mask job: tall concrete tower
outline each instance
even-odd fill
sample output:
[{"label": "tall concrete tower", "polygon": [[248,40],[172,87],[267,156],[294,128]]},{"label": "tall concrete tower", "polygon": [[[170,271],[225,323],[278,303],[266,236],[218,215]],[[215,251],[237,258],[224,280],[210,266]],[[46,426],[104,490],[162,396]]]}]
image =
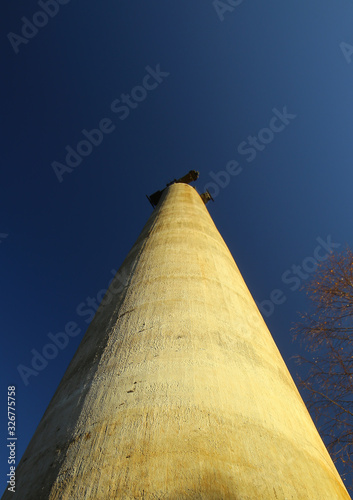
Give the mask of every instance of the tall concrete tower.
[{"label": "tall concrete tower", "polygon": [[313,423],[279,352],[225,243],[216,228],[201,197],[192,186],[181,181],[167,187],[160,195],[160,200],[111,285],[43,417],[16,471],[16,494],[5,493],[4,499],[38,500],[129,499],[341,500],[350,498]]}]

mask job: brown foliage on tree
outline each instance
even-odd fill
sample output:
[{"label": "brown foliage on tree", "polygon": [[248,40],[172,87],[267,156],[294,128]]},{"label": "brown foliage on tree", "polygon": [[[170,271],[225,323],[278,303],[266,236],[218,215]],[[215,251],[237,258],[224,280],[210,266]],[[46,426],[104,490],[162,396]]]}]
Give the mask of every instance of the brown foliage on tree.
[{"label": "brown foliage on tree", "polygon": [[300,379],[299,386],[304,389],[304,395],[307,405],[333,460],[342,472],[342,476],[351,475],[348,482],[351,483],[353,460],[353,253],[348,247],[343,252],[330,254],[326,260],[320,263],[311,281],[304,287],[311,303],[311,312],[301,315],[301,321],[294,326],[295,338],[300,340],[311,354],[311,357],[295,356],[306,373]]}]

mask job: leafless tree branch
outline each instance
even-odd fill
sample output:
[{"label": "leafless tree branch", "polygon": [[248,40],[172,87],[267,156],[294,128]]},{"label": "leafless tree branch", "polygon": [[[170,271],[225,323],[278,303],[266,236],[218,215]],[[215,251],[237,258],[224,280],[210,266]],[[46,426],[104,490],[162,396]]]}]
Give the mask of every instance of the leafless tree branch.
[{"label": "leafless tree branch", "polygon": [[[293,337],[300,342],[312,357],[296,356],[296,360],[306,375],[299,379],[299,387],[303,389],[303,394],[309,410],[334,461],[342,464],[343,476],[352,472],[353,458],[353,252],[347,247],[342,253],[329,255],[327,259],[320,263],[311,281],[304,286],[311,305],[310,312],[303,313],[300,320],[293,328]],[[353,482],[347,487],[353,493]]]}]

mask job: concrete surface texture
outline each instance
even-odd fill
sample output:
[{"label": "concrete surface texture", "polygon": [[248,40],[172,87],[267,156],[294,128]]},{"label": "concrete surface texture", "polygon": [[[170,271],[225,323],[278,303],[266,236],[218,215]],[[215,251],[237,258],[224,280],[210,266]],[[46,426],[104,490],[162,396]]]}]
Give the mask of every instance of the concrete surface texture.
[{"label": "concrete surface texture", "polygon": [[160,201],[124,262],[88,329],[16,471],[16,494],[4,494],[4,499],[38,500],[107,499],[139,499],[330,500],[350,498],[327,452],[274,342],[229,251],[196,190],[187,184],[174,184],[165,190]]}]

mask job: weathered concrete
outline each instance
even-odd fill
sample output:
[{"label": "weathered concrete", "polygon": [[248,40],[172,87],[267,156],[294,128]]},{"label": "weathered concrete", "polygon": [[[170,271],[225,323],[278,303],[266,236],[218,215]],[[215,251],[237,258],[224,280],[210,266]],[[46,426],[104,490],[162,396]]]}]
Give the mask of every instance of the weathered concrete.
[{"label": "weathered concrete", "polygon": [[350,499],[317,432],[287,369],[230,253],[195,189],[186,184],[174,184],[165,190],[160,202],[122,266],[120,273],[127,276],[124,290],[114,294],[115,282],[93,320],[59,386],[17,470],[17,494],[5,494],[4,499],[38,500],[71,499],[150,499],[323,500]]}]

